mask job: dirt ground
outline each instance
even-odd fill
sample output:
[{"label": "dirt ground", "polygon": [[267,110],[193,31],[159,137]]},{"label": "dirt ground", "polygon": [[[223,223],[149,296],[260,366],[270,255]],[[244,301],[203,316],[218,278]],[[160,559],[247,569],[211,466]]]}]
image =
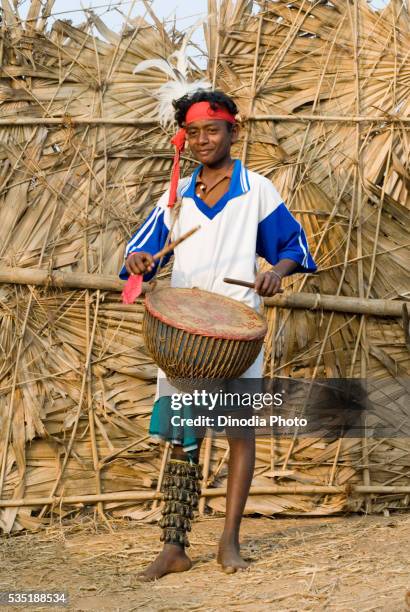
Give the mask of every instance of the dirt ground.
[{"label": "dirt ground", "polygon": [[[96,526],[89,518],[80,524],[63,527],[57,526],[42,532],[0,538],[0,591],[14,589],[68,591],[70,604],[65,609],[78,611],[93,610],[114,612],[140,610],[149,612],[184,611],[298,611],[302,610],[402,612],[410,609],[410,514],[396,514],[389,517],[373,516],[360,516],[312,518],[247,518],[243,520],[242,539],[244,556],[252,561],[250,568],[234,575],[224,575],[215,561],[216,543],[223,524],[223,518],[207,518],[196,520],[191,538],[190,552],[194,562],[193,568],[184,574],[170,575],[152,584],[138,583],[135,575],[159,551],[158,526],[121,521],[113,523],[113,535],[103,525]],[[58,607],[25,606],[26,610],[64,610]],[[0,606],[6,612],[23,608]]]}]

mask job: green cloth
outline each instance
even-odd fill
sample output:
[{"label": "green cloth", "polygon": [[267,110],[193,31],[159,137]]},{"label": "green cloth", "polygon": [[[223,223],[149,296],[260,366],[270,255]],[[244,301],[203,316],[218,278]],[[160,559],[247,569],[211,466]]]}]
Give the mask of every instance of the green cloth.
[{"label": "green cloth", "polygon": [[198,446],[194,427],[183,425],[173,425],[171,419],[173,415],[179,415],[184,419],[194,418],[191,406],[183,406],[180,410],[176,411],[171,408],[171,396],[163,396],[155,401],[150,421],[149,432],[153,438],[164,440],[176,445],[181,445],[185,451],[196,449]]}]

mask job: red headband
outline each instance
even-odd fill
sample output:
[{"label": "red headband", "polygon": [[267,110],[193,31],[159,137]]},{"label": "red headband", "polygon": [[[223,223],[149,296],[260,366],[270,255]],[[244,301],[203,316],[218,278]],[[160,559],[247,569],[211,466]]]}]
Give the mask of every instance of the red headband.
[{"label": "red headband", "polygon": [[[203,101],[194,104],[188,109],[185,120],[185,124],[188,125],[195,121],[212,119],[225,120],[232,124],[236,123],[235,116],[225,109],[220,107],[215,110],[211,108],[210,102]],[[175,147],[175,152],[172,171],[168,206],[173,207],[176,200],[177,189],[180,173],[180,155],[184,148],[186,136],[186,130],[181,127],[171,140],[171,142]]]},{"label": "red headband", "polygon": [[195,121],[201,120],[214,119],[225,120],[233,124],[236,122],[235,116],[225,109],[220,107],[216,109],[212,109],[210,103],[206,101],[202,101],[194,104],[189,108],[186,114],[185,122],[186,126]]}]

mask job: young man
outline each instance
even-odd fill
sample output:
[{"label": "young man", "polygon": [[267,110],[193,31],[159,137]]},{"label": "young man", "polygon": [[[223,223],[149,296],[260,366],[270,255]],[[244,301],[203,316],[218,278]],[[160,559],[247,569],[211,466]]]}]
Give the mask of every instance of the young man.
[{"label": "young man", "polygon": [[[175,287],[194,287],[222,294],[258,308],[261,296],[272,296],[281,291],[281,278],[295,272],[313,272],[317,269],[310,255],[303,229],[287,209],[276,189],[268,179],[245,168],[240,161],[231,159],[231,147],[238,139],[237,108],[233,100],[220,91],[198,90],[173,102],[177,121],[194,157],[200,164],[191,176],[178,182],[178,194],[181,206],[173,226],[172,239],[198,225],[202,226],[194,236],[176,248],[171,283]],[[186,535],[198,497],[200,472],[198,461],[201,440],[190,439],[186,431],[181,432],[169,427],[169,398],[161,397],[159,387],[150,425],[150,434],[173,441],[173,448],[164,483],[165,502],[162,521],[164,548],[151,565],[140,575],[143,580],[156,579],[168,573],[188,570],[192,564],[184,549],[188,544]],[[240,555],[239,536],[240,523],[253,476],[255,456],[255,436],[243,438],[233,436],[227,431],[230,453],[229,458],[225,525],[220,539],[217,560],[226,573],[232,573],[249,565]],[[127,245],[125,265],[120,275],[123,279],[132,274],[144,274],[144,280],[150,280],[155,274],[157,265],[151,256],[164,246],[173,221],[169,201],[173,199],[168,190],[160,199],[157,205]],[[224,276],[255,282],[255,290],[223,283]],[[263,353],[243,376],[261,378]],[[257,255],[266,259],[274,267],[268,272],[258,273],[256,267]],[[159,381],[165,376],[159,371]]]}]

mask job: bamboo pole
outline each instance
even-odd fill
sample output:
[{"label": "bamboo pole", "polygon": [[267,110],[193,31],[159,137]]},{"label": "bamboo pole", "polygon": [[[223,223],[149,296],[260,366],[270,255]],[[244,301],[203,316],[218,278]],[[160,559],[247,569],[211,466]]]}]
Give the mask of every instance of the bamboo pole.
[{"label": "bamboo pole", "polygon": [[[333,494],[338,495],[343,494],[347,495],[354,494],[382,494],[405,495],[410,494],[410,486],[393,486],[375,485],[371,486],[357,485],[338,486],[334,485],[298,485],[292,486],[271,485],[250,487],[250,495],[262,495]],[[57,497],[39,497],[16,499],[0,499],[0,507],[21,507],[58,504],[92,504],[100,502],[148,501],[162,498],[162,494],[154,491],[126,491],[120,492],[105,493],[98,495],[93,494],[87,495],[80,495]],[[226,496],[226,487],[219,487],[202,490],[202,496],[212,498]]]},{"label": "bamboo pole", "polygon": [[[218,63],[219,59],[220,45],[221,40],[220,25],[220,9],[218,9],[216,19],[217,19],[216,34],[216,47],[215,54],[213,59],[212,80],[212,89],[214,90],[216,86],[217,70]],[[212,60],[210,56],[209,61],[209,66]]]},{"label": "bamboo pole", "polygon": [[[357,270],[359,295],[362,299],[365,295],[364,285],[363,250],[363,238],[362,233],[364,200],[362,192],[363,184],[363,147],[361,147],[361,123],[357,122],[355,126],[355,139],[356,157],[354,169],[354,200],[352,204],[352,216],[354,212],[354,206],[356,210],[357,225],[356,229],[357,249]],[[361,115],[362,109],[361,82],[361,63],[359,57],[359,49],[361,45],[360,17],[358,0],[355,0],[353,8],[353,39],[355,87],[355,110],[357,115]],[[360,375],[363,380],[367,376],[368,346],[366,339],[366,332],[367,318],[362,315],[360,321],[351,363],[350,376],[353,377],[356,355],[360,348]],[[361,448],[363,465],[362,469],[363,485],[367,486],[371,484],[366,434],[361,439]],[[372,508],[370,495],[366,495],[365,502],[366,513],[371,513]],[[378,241],[376,236],[373,253],[377,252]],[[370,280],[366,297],[368,297],[371,289],[372,280]],[[382,209],[380,205],[379,212],[379,217]]]},{"label": "bamboo pole", "polygon": [[347,313],[362,314],[366,314],[372,316],[388,316],[397,317],[401,316],[402,305],[406,302],[380,299],[371,299],[320,294],[300,293],[295,294],[279,295],[269,298],[265,298],[264,302],[265,306],[272,306],[286,308],[320,310]]},{"label": "bamboo pole", "polygon": [[402,115],[394,115],[386,112],[386,115],[357,115],[353,116],[339,115],[317,115],[313,114],[299,115],[294,115],[290,114],[286,115],[280,114],[276,115],[272,114],[266,115],[254,115],[244,119],[246,120],[257,121],[312,121],[357,123],[366,122],[397,123],[410,123],[410,117]]},{"label": "bamboo pole", "polygon": [[[86,401],[90,434],[93,464],[95,476],[95,493],[98,495],[102,493],[101,473],[96,432],[95,429],[95,406],[93,402],[92,383],[92,373],[93,369],[89,368],[87,376]],[[97,143],[97,129],[94,134],[90,165],[88,174],[87,197],[85,201],[83,239],[83,257],[84,273],[89,273],[88,262],[88,253],[89,249],[88,236],[89,208],[91,197],[93,170],[95,159],[95,154]],[[90,290],[87,290],[85,296],[86,322],[86,354],[88,354],[90,344],[91,328],[91,320],[90,311],[91,299]],[[97,508],[98,512],[103,519],[106,520],[103,502],[97,502]],[[97,291],[97,303],[96,307],[98,308],[100,299],[100,290]],[[100,257],[101,255],[101,241],[100,239]]]},{"label": "bamboo pole", "polygon": [[[403,307],[406,301],[396,300],[363,298],[306,293],[282,294],[263,299],[265,306],[295,309],[303,309],[332,311],[345,313],[364,314],[371,316],[396,317],[402,317]],[[29,285],[36,285],[60,288],[88,289],[119,292],[123,290],[125,283],[116,276],[112,275],[77,273],[70,273],[29,268],[0,268],[0,284],[5,283]],[[149,284],[143,283],[143,292],[147,291]]]},{"label": "bamboo pole", "polygon": [[[70,273],[29,268],[0,268],[0,283],[8,283],[38,285],[43,286],[61,288],[86,289],[100,290],[118,292],[123,290],[125,283],[116,276],[112,275],[94,274],[78,272],[74,273]],[[146,289],[148,284],[144,284]]]},{"label": "bamboo pole", "polygon": [[[23,117],[17,118],[9,117],[0,119],[0,126],[45,126],[50,125],[75,127],[80,125],[99,126],[116,126],[151,127],[159,124],[158,118],[112,118],[108,117],[94,118],[86,118],[82,117],[74,118],[68,115],[57,117]],[[346,115],[280,114],[253,115],[241,118],[243,122],[256,121],[290,121],[305,122],[318,121],[322,122],[359,123],[363,122],[390,123],[410,123],[410,116],[386,113],[385,115],[346,116]]]},{"label": "bamboo pole", "polygon": [[159,123],[158,118],[111,118],[107,117],[95,118],[94,117],[88,118],[81,117],[74,118],[69,115],[57,117],[23,117],[17,118],[9,117],[0,119],[0,126],[42,126],[53,125],[65,127],[73,127],[83,125],[94,126],[105,126],[109,125],[118,126],[130,126],[137,127],[154,126]]},{"label": "bamboo pole", "polygon": [[[253,68],[250,92],[249,104],[248,109],[248,115],[251,116],[253,111],[254,104],[257,91],[256,84],[256,76],[258,64],[259,56],[260,43],[263,24],[265,6],[264,8],[264,4],[260,9],[258,21],[257,39],[255,48]],[[242,153],[242,163],[246,165],[250,134],[251,126],[248,126],[248,129],[246,130]]]}]

